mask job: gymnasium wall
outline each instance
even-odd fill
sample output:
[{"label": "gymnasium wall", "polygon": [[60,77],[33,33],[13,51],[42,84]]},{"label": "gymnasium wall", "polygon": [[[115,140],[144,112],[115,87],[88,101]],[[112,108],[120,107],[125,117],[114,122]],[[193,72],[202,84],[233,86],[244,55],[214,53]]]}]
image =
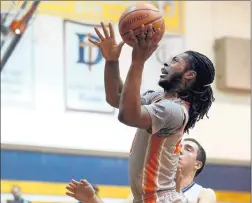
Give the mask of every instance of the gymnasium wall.
[{"label": "gymnasium wall", "polygon": [[[92,72],[83,64],[69,64],[72,57],[77,60],[79,48],[76,43],[76,32],[94,31],[92,27],[63,21],[61,17],[38,15],[30,29],[23,46],[22,53],[17,51],[17,55],[7,65],[14,67],[22,67],[20,79],[26,80],[18,90],[22,93],[18,99],[11,92],[8,77],[12,77],[16,73],[6,71],[4,95],[6,102],[2,109],[2,143],[58,147],[93,150],[97,150],[127,153],[130,146],[135,129],[124,126],[117,121],[117,113],[104,104],[104,100],[92,104],[88,104],[86,108],[77,103],[77,90],[72,90],[66,81],[76,80],[75,86],[80,85],[85,82],[98,84],[103,82],[103,61]],[[209,114],[210,118],[199,122],[190,135],[200,140],[207,149],[209,158],[250,161],[250,138],[249,95],[226,93],[214,89],[216,100]],[[191,2],[185,4],[185,10],[180,9],[181,17],[185,15],[184,20],[180,22],[185,31],[181,30],[172,32],[178,36],[178,44],[182,47],[179,51],[190,49],[201,51],[214,60],[213,44],[215,39],[226,35],[250,38],[248,17],[250,13],[246,9],[246,2],[213,2]],[[147,65],[143,80],[143,90],[150,89],[157,89],[157,81],[161,66],[153,56]],[[125,78],[130,62],[129,57],[131,53],[131,49],[125,45],[120,61],[122,78]],[[92,109],[98,106],[106,106],[102,109],[110,114],[87,113],[80,110]],[[227,141],[229,146],[222,153],[218,153]],[[75,67],[79,70],[74,72],[69,69],[66,75],[66,67]],[[76,111],[66,110],[66,99],[68,102],[68,106]],[[227,25],[227,15],[233,23]],[[72,50],[64,56],[64,49]],[[230,10],[237,15],[229,16]],[[237,149],[238,153],[233,154],[233,149]],[[104,94],[99,93],[99,97],[104,98]],[[65,40],[64,34],[69,37]],[[68,39],[73,39],[72,43]],[[64,32],[64,24],[66,27]]]},{"label": "gymnasium wall", "polygon": [[[1,104],[1,139],[2,143],[1,166],[2,175],[1,186],[2,200],[11,197],[8,193],[13,184],[19,184],[28,199],[35,201],[71,202],[72,200],[64,196],[65,184],[73,177],[78,179],[84,177],[101,187],[101,196],[110,202],[121,200],[129,195],[127,175],[127,156],[135,130],[119,123],[117,119],[117,111],[106,105],[103,93],[99,90],[91,96],[99,99],[93,103],[87,100],[79,88],[85,86],[86,91],[92,91],[103,86],[103,68],[104,60],[87,66],[88,56],[80,60],[80,54],[81,47],[77,36],[84,35],[88,32],[92,32],[93,25],[98,23],[100,19],[89,17],[95,15],[91,13],[80,22],[80,16],[73,12],[68,12],[54,4],[47,4],[43,2],[38,14],[29,28],[19,46],[6,66],[6,70],[2,77],[1,96],[5,99]],[[208,164],[204,172],[198,181],[205,186],[216,189],[219,202],[249,202],[250,194],[250,144],[251,140],[250,123],[250,98],[248,94],[223,93],[214,88],[216,101],[208,114],[210,118],[199,122],[190,135],[200,141],[206,150],[208,157]],[[197,2],[174,2],[175,13],[169,20],[169,28],[162,44],[168,43],[174,54],[189,49],[199,51],[207,55],[214,61],[214,40],[223,36],[250,38],[250,13],[248,2]],[[143,79],[142,91],[160,88],[156,85],[160,72],[161,64],[156,60],[163,57],[162,53],[153,56],[147,64]],[[120,60],[121,75],[124,80],[130,63],[131,48],[124,46]],[[112,16],[104,12],[101,19],[111,19],[116,23],[117,15]],[[89,8],[106,9],[110,6],[104,2]],[[92,50],[93,61],[99,57],[96,49]],[[89,112],[97,109],[104,113]],[[122,11],[123,3],[117,12]],[[79,59],[80,63],[75,63]]]}]

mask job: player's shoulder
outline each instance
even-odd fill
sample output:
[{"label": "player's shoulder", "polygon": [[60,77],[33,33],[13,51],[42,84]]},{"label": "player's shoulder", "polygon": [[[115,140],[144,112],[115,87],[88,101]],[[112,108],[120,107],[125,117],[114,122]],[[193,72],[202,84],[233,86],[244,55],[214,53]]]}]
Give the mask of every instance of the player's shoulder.
[{"label": "player's shoulder", "polygon": [[149,90],[145,91],[142,95],[143,96],[145,96],[150,95],[148,96],[153,95],[151,96],[155,95],[158,95],[163,94],[165,93],[161,90]]},{"label": "player's shoulder", "polygon": [[209,188],[205,188],[206,192],[214,197],[216,197],[216,195],[213,189]]},{"label": "player's shoulder", "polygon": [[202,190],[203,190],[210,194],[215,194],[214,190],[210,188],[203,188],[202,186]]},{"label": "player's shoulder", "polygon": [[141,96],[144,101],[144,104],[150,104],[154,101],[161,98],[163,97],[161,96],[165,93],[163,91],[159,90],[149,90],[145,91],[142,95],[143,96]]},{"label": "player's shoulder", "polygon": [[207,198],[212,200],[215,201],[216,201],[216,195],[213,189],[209,188],[202,188],[200,192],[200,197],[202,198],[207,197]]},{"label": "player's shoulder", "polygon": [[145,91],[142,95],[142,96],[146,96],[148,94],[152,94],[156,91],[154,90],[149,90]]}]

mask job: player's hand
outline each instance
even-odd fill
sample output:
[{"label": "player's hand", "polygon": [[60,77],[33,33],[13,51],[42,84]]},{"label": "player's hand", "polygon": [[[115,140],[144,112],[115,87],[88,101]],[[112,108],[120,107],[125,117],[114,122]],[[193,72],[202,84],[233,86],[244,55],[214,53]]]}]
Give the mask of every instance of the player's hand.
[{"label": "player's hand", "polygon": [[67,195],[74,198],[79,201],[88,203],[93,201],[93,200],[95,197],[95,192],[92,186],[88,181],[84,180],[82,180],[79,182],[73,179],[66,187],[67,190],[66,195]]},{"label": "player's hand", "polygon": [[175,178],[176,184],[176,190],[179,194],[180,193],[182,189],[181,186],[183,185],[181,185],[183,177],[182,172],[181,174],[181,169],[177,169],[176,176],[176,180]]},{"label": "player's hand", "polygon": [[95,31],[97,35],[100,40],[99,42],[94,40],[90,38],[88,40],[95,45],[100,48],[100,49],[105,60],[110,61],[118,61],[121,51],[122,47],[124,44],[124,42],[119,42],[121,43],[117,44],[115,39],[114,30],[111,23],[109,23],[109,32],[108,30],[105,26],[103,22],[101,22],[101,25],[103,30],[104,36],[101,34],[97,27],[94,28]]},{"label": "player's hand", "polygon": [[145,62],[154,52],[157,48],[159,46],[155,43],[154,42],[153,38],[156,37],[161,34],[159,28],[158,30],[154,32],[152,28],[152,26],[151,24],[147,26],[147,34],[144,33],[145,29],[145,27],[143,24],[140,29],[140,33],[138,39],[134,36],[134,34],[132,30],[130,32],[130,36],[134,43],[132,54],[132,61]]}]

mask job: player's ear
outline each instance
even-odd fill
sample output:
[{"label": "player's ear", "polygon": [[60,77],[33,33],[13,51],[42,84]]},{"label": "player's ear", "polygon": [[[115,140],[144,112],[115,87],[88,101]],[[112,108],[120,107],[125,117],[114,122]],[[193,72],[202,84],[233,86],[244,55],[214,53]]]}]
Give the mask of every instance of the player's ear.
[{"label": "player's ear", "polygon": [[195,169],[198,170],[203,166],[201,165],[203,165],[201,161],[197,161],[195,165]]},{"label": "player's ear", "polygon": [[190,81],[195,79],[197,74],[196,72],[192,70],[189,70],[185,72],[184,77],[185,79],[190,80]]}]

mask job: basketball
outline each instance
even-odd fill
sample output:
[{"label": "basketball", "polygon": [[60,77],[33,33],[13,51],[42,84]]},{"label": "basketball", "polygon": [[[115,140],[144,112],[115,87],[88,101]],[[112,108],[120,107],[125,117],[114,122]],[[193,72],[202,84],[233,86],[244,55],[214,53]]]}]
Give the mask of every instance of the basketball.
[{"label": "basketball", "polygon": [[160,40],[161,40],[165,31],[165,25],[163,16],[160,12],[158,8],[151,4],[144,3],[140,3],[129,7],[124,11],[119,20],[119,31],[122,38],[124,42],[130,46],[133,46],[134,41],[130,38],[130,30],[133,30],[135,36],[138,38],[140,33],[140,29],[141,25],[145,25],[145,33],[147,30],[147,25],[152,24],[154,33],[159,27],[160,29],[160,35],[157,37],[154,36],[153,39],[157,45]]}]

